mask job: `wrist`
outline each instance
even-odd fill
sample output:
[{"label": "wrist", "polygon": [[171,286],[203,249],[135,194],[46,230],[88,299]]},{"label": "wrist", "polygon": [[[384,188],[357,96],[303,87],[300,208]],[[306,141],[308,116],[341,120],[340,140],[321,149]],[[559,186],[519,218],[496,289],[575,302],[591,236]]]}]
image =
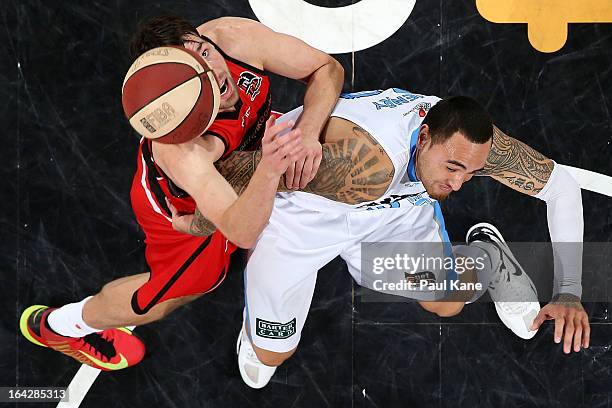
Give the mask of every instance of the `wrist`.
[{"label": "wrist", "polygon": [[565,293],[560,293],[555,295],[554,295],[551,301],[551,302],[555,303],[562,302],[581,302],[581,298],[573,294]]},{"label": "wrist", "polygon": [[322,130],[322,126],[317,126],[309,124],[304,125],[300,123],[296,128],[300,129],[303,138],[306,139],[314,140],[319,141],[319,137]]},{"label": "wrist", "polygon": [[263,181],[273,183],[277,183],[279,179],[283,173],[279,173],[278,171],[275,171],[273,167],[267,165],[267,161],[264,157],[260,163],[255,170],[254,175],[258,175]]}]

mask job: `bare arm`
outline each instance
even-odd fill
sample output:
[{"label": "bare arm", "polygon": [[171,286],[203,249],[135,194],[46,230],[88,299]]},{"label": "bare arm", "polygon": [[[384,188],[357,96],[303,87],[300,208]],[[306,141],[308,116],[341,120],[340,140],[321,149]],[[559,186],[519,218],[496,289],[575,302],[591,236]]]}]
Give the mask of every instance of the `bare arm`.
[{"label": "bare arm", "polygon": [[[361,128],[354,126],[350,134],[336,142],[323,144],[323,157],[320,170],[310,184],[301,190],[322,196],[332,200],[350,204],[356,204],[378,199],[385,193],[394,175],[394,167],[382,148],[370,134]],[[241,194],[255,170],[261,158],[261,151],[251,152],[234,152],[226,159],[216,163],[217,168],[235,190],[237,194]],[[278,187],[278,191],[289,191],[281,180]]]},{"label": "bare arm", "polygon": [[258,21],[237,17],[223,17],[202,24],[197,30],[214,39],[218,45],[232,56],[267,71],[289,78],[306,82],[307,86],[304,102],[304,112],[297,125],[305,137],[318,137],[336,103],[344,81],[344,69],[334,58],[323,52],[310,46],[301,40],[292,36],[276,32]]},{"label": "bare arm", "polygon": [[[323,157],[319,171],[311,183],[301,190],[322,196],[332,200],[349,204],[356,204],[376,200],[384,194],[394,176],[394,167],[384,150],[370,134],[361,128],[355,126],[346,135],[335,142],[323,144]],[[261,159],[261,151],[246,152],[242,151],[235,151],[226,159],[215,163],[218,170],[233,188],[238,195],[242,194]],[[193,235],[207,235],[214,231],[214,224],[210,223],[201,213],[197,213],[189,222],[188,232]],[[290,191],[281,179],[277,188],[279,192]]]},{"label": "bare arm", "polygon": [[336,103],[344,82],[344,69],[334,58],[325,53],[310,46],[299,39],[292,36],[276,32],[256,21],[237,17],[225,17],[198,27],[203,32],[208,32],[215,37],[219,45],[234,57],[270,72],[289,78],[306,82],[303,113],[297,123],[297,128],[302,131],[305,157],[289,167],[286,175],[287,187],[292,188],[303,188],[313,179],[319,168],[322,157],[322,148],[319,140],[320,134]]},{"label": "bare arm", "polygon": [[[290,123],[273,126],[274,121],[270,120],[266,125],[266,134],[262,141],[263,157],[262,164],[254,174],[241,196],[238,197],[226,180],[218,173],[213,164],[213,157],[219,153],[208,149],[206,145],[196,143],[164,146],[158,151],[163,153],[157,156],[157,161],[172,180],[194,198],[199,212],[209,220],[231,241],[241,247],[251,247],[267,223],[270,215],[276,190],[280,177],[293,157],[301,151],[299,131],[292,131],[286,137],[275,139],[276,134],[290,127]],[[190,230],[196,232],[210,232],[210,225],[195,217]]]}]

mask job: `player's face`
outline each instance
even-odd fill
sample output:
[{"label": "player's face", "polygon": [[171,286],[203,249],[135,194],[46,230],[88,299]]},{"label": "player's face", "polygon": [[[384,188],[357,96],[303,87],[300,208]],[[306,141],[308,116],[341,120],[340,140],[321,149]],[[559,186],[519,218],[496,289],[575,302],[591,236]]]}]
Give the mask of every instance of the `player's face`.
[{"label": "player's face", "polygon": [[463,184],[471,179],[476,172],[483,169],[491,146],[491,142],[480,144],[471,142],[460,132],[455,133],[443,143],[433,144],[429,132],[428,125],[423,125],[420,130],[417,146],[417,155],[416,168],[417,176],[421,181],[431,197],[440,201],[444,200],[451,192],[459,190]]},{"label": "player's face", "polygon": [[224,111],[231,110],[238,101],[239,97],[237,86],[231,75],[224,58],[216,48],[211,44],[198,37],[189,36],[184,43],[185,48],[190,49],[200,54],[208,64],[213,71],[219,86],[221,96],[219,110],[220,112]]}]

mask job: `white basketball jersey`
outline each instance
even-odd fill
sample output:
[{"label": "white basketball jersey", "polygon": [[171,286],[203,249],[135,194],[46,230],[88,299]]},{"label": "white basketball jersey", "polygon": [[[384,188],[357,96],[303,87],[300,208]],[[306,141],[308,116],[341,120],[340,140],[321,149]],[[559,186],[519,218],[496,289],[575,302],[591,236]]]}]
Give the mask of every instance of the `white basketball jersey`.
[{"label": "white basketball jersey", "polygon": [[[304,208],[325,212],[343,212],[355,210],[372,210],[378,208],[396,207],[401,205],[400,201],[407,200],[414,206],[432,202],[414,173],[414,157],[416,141],[420,126],[428,110],[441,99],[437,97],[421,95],[395,88],[391,89],[359,92],[342,95],[330,116],[346,119],[367,131],[383,148],[392,161],[395,170],[393,179],[383,197],[375,201],[351,205],[342,203],[309,193],[301,192],[279,193],[280,197],[290,199],[292,203]],[[282,116],[280,120],[296,120],[304,108],[300,107]]]}]

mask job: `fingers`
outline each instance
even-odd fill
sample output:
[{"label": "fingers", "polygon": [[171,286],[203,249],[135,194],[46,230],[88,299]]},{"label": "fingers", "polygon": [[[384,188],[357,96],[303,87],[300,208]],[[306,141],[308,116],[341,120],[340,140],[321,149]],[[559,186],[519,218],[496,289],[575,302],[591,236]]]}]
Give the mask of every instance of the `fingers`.
[{"label": "fingers", "polygon": [[293,182],[295,174],[296,163],[293,163],[289,165],[285,174],[285,184],[288,189],[292,189],[293,187]]},{"label": "fingers", "polygon": [[555,319],[555,323],[554,338],[555,343],[560,343],[562,337],[565,321],[564,317],[559,317]]},{"label": "fingers", "polygon": [[577,315],[574,320],[574,328],[575,326],[574,335],[573,348],[574,352],[579,352],[581,347],[583,329],[581,320],[579,316]]},{"label": "fingers", "polygon": [[[273,149],[271,152],[271,156],[275,159],[281,161],[288,161],[284,165],[285,169],[294,162],[300,159],[304,149],[301,143],[301,138],[288,138],[284,140],[275,140],[273,144]],[[300,133],[297,130],[292,132]]]},{"label": "fingers", "polygon": [[545,309],[541,309],[537,316],[535,318],[530,328],[531,331],[538,330],[544,321],[547,319],[547,315]]},{"label": "fingers", "polygon": [[165,199],[167,205],[170,210],[172,217],[173,218],[175,218],[177,216],[177,212],[176,207],[174,207],[170,201],[166,196]]},{"label": "fingers", "polygon": [[590,339],[590,325],[588,320],[588,316],[585,314],[582,320],[583,330],[583,345],[584,349],[589,347]]},{"label": "fingers", "polygon": [[572,339],[574,335],[575,328],[574,324],[573,319],[570,318],[565,321],[564,339],[563,344],[563,351],[567,354],[571,352]]},{"label": "fingers", "polygon": [[322,154],[317,156],[316,157],[313,166],[311,177],[309,181],[308,182],[312,181],[315,178],[319,168],[322,161]]},{"label": "fingers", "polygon": [[312,180],[313,176],[313,171],[314,167],[315,157],[307,157],[304,163],[304,164],[300,181],[299,186],[301,189],[305,188],[308,183]]},{"label": "fingers", "polygon": [[295,125],[295,121],[285,121],[277,123],[275,117],[270,117],[266,122],[266,129],[264,135],[262,139],[262,143],[267,142],[271,142],[277,139],[277,137],[284,132],[288,131],[290,129]]},{"label": "fingers", "polygon": [[293,176],[288,179],[288,188],[292,189],[296,189],[300,187],[300,180],[304,180],[303,175],[304,167],[306,159],[303,159],[296,161],[295,166],[289,166],[294,167]]}]

